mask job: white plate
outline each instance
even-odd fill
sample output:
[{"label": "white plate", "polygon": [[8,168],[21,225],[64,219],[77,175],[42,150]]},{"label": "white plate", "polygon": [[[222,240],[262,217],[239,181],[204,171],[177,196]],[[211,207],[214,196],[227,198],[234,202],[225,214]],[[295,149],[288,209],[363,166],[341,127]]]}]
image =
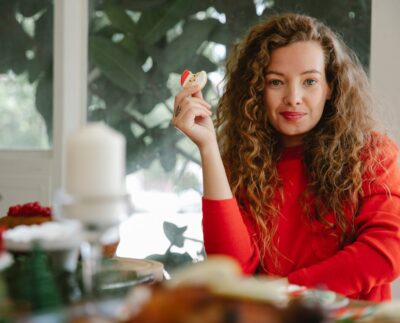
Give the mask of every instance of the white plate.
[{"label": "white plate", "polygon": [[146,259],[139,259],[120,257],[113,257],[117,260],[120,270],[128,270],[135,271],[138,276],[154,275],[154,281],[163,281],[163,271],[164,267],[162,263],[157,261]]},{"label": "white plate", "polygon": [[344,296],[343,296],[332,291],[315,289],[309,289],[303,286],[293,285],[288,285],[288,294],[292,296],[296,296],[302,299],[307,302],[318,304],[323,308],[329,311],[333,311],[339,309],[348,305],[350,300]]}]

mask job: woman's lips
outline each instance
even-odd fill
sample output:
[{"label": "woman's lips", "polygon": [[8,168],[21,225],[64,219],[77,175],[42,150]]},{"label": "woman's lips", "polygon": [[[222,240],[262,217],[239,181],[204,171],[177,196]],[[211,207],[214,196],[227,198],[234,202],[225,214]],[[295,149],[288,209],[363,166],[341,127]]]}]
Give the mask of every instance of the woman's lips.
[{"label": "woman's lips", "polygon": [[305,113],[299,112],[295,112],[285,111],[280,113],[286,120],[291,121],[295,121],[300,119],[307,114]]}]

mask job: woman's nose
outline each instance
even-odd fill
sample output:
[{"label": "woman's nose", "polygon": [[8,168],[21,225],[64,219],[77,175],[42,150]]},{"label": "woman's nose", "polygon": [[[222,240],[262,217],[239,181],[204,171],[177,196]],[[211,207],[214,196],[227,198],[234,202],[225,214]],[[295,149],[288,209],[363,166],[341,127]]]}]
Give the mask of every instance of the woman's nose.
[{"label": "woman's nose", "polygon": [[289,87],[288,87],[285,93],[284,99],[284,103],[288,105],[295,106],[297,106],[301,104],[302,102],[302,94],[301,89],[295,86],[291,86]]}]

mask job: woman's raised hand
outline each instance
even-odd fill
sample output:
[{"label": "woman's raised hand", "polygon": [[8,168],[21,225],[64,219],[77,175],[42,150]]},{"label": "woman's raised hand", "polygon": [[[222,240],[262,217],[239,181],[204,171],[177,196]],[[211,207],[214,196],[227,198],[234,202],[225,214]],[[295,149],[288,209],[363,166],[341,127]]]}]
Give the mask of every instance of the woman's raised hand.
[{"label": "woman's raised hand", "polygon": [[192,140],[200,149],[211,143],[216,143],[216,138],[215,131],[211,117],[211,105],[204,100],[202,95],[200,85],[195,85],[190,87],[184,88],[175,96],[174,107],[174,112],[172,120],[172,124]]},{"label": "woman's raised hand", "polygon": [[172,120],[173,125],[187,136],[198,146],[202,162],[203,176],[203,185],[204,189],[203,193],[206,198],[218,200],[231,198],[232,194],[217,143],[215,129],[211,117],[211,106],[203,98],[201,90],[204,86],[207,80],[207,76],[204,71],[194,74],[187,70],[182,73],[181,80],[182,90],[175,96],[174,107],[174,114]]}]

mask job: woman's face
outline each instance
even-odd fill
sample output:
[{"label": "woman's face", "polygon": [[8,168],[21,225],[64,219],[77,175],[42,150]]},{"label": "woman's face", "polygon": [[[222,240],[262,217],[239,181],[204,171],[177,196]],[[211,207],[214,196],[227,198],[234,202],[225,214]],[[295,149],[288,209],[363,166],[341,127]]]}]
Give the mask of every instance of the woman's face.
[{"label": "woman's face", "polygon": [[270,63],[267,69],[264,99],[268,118],[271,125],[281,134],[284,147],[300,145],[305,134],[315,127],[321,118],[326,100],[329,99],[331,90],[326,80],[325,71],[324,53],[319,43],[312,41],[300,41],[272,51]]}]

